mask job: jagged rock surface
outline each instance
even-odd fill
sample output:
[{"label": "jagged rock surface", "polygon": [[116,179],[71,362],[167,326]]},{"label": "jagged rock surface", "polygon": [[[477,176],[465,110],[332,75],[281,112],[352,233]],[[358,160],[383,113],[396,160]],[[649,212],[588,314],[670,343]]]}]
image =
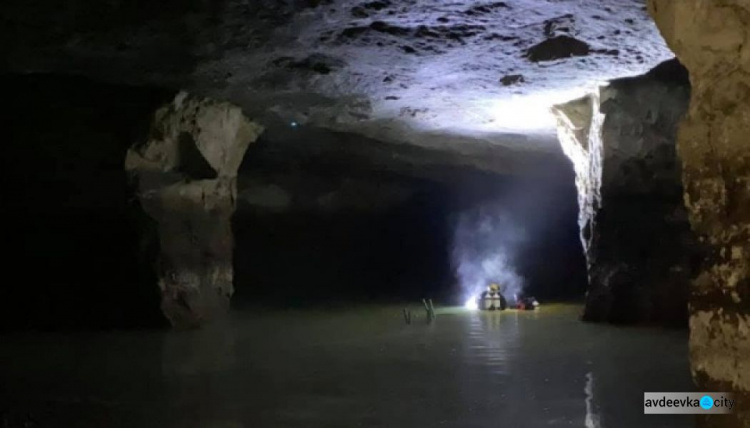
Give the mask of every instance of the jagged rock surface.
[{"label": "jagged rock surface", "polygon": [[[750,14],[750,4],[747,0],[685,1],[649,0],[649,9],[666,41],[690,72],[692,89],[689,113],[679,129],[678,149],[683,165],[684,198],[692,227],[709,247],[710,253],[704,260],[698,277],[693,281],[690,305],[690,353],[693,375],[701,391],[735,391],[740,403],[750,403],[750,139]],[[743,407],[731,417],[701,417],[699,425],[707,427],[750,427],[750,409]]]},{"label": "jagged rock surface", "polygon": [[560,124],[560,138],[564,149],[575,165],[579,195],[581,236],[587,256],[590,286],[583,318],[592,321],[627,322],[656,322],[673,325],[686,324],[688,282],[691,274],[691,259],[697,250],[682,202],[682,189],[679,163],[675,150],[677,125],[687,108],[689,89],[687,74],[679,63],[670,60],[644,76],[613,81],[596,94],[556,108]]},{"label": "jagged rock surface", "polygon": [[231,217],[235,209],[237,172],[247,147],[262,132],[262,128],[247,119],[239,108],[228,104],[190,96],[184,92],[177,95],[173,102],[156,112],[149,140],[130,149],[126,159],[126,169],[136,178],[140,201],[145,211],[157,221],[161,251],[159,263],[159,287],[162,293],[162,311],[174,326],[197,326],[220,315],[228,309],[233,289],[233,237],[231,227]]},{"label": "jagged rock surface", "polygon": [[[536,159],[564,162],[556,143],[553,120],[546,113],[550,104],[572,99],[603,80],[642,73],[671,56],[647,15],[642,0],[508,0],[504,1],[376,0],[303,1],[299,0],[165,0],[156,4],[147,0],[107,1],[82,0],[71,2],[8,0],[1,5],[0,48],[6,54],[0,64],[1,71],[69,73],[121,83],[162,85],[238,104],[271,131],[270,120],[353,133],[388,142],[422,145],[460,156],[490,147],[509,149],[492,167],[495,171],[528,174],[545,170]],[[524,75],[509,86],[499,82],[505,75]],[[486,162],[475,156],[471,162]]]}]

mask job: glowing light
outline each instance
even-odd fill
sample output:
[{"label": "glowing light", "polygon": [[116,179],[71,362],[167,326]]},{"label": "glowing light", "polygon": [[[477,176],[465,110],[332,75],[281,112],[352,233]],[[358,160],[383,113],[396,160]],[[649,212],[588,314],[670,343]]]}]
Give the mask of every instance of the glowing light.
[{"label": "glowing light", "polygon": [[469,310],[476,310],[478,309],[478,305],[477,300],[476,298],[472,296],[465,302],[464,307]]},{"label": "glowing light", "polygon": [[533,130],[554,129],[556,122],[550,111],[552,105],[568,101],[579,97],[586,93],[583,88],[540,92],[524,95],[517,95],[493,101],[490,106],[491,114],[496,118],[495,123],[496,127],[512,130]]}]

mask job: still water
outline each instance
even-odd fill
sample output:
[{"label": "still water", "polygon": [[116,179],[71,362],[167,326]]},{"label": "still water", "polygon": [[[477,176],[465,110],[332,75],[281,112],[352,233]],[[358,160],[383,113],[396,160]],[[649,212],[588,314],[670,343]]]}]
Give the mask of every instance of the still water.
[{"label": "still water", "polygon": [[615,427],[693,427],[692,416],[643,415],[643,391],[692,391],[687,358],[687,332],[644,328],[622,328],[581,323],[576,319],[581,307],[570,305],[543,305],[539,311],[490,313],[441,308],[435,321],[427,323],[424,311],[414,304],[412,325],[405,324],[400,307],[384,306],[332,311],[235,311],[231,320],[201,331],[173,331],[5,335],[0,340],[0,427],[306,427]]}]

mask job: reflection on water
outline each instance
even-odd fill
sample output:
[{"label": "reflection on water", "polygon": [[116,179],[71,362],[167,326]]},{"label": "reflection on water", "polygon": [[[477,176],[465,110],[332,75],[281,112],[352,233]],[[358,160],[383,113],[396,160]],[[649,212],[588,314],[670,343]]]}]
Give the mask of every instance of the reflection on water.
[{"label": "reflection on water", "polygon": [[594,380],[593,373],[590,372],[586,374],[586,385],[585,389],[586,397],[586,405],[585,428],[600,428],[601,426],[599,416],[594,404]]},{"label": "reflection on water", "polygon": [[415,308],[413,325],[404,325],[400,307],[373,307],[342,312],[296,311],[269,313],[236,313],[230,322],[200,331],[78,334],[19,334],[4,337],[0,344],[0,418],[33,418],[34,426],[107,427],[409,427],[416,426],[479,427],[498,426],[531,427],[567,426],[600,428],[663,427],[688,427],[693,425],[691,416],[642,415],[643,391],[692,391],[687,362],[687,332],[594,325],[577,322],[578,307],[549,305],[536,312],[475,312],[443,309],[435,322],[429,325]]}]

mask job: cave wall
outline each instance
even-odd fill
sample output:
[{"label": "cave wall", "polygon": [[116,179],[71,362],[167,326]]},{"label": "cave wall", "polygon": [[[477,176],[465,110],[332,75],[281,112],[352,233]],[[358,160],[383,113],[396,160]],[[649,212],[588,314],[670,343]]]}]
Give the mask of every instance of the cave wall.
[{"label": "cave wall", "polygon": [[5,220],[2,235],[5,275],[0,286],[0,330],[31,329],[141,327],[162,325],[164,320],[159,310],[159,296],[152,262],[158,249],[155,225],[144,212],[131,187],[123,166],[126,153],[131,144],[147,134],[152,112],[174,94],[150,88],[108,85],[79,78],[49,75],[2,75],[0,81],[6,107],[2,153],[2,187],[0,209]]},{"label": "cave wall", "polygon": [[678,152],[683,164],[684,200],[692,227],[710,251],[702,261],[699,274],[692,283],[690,301],[690,356],[693,376],[700,390],[713,391],[734,391],[742,407],[732,416],[704,416],[699,419],[699,427],[750,427],[750,334],[750,138],[750,5],[747,1],[719,0],[715,1],[687,0],[676,2],[665,0],[648,0],[649,10],[668,44],[691,73],[692,92],[688,114],[680,126],[678,137]]},{"label": "cave wall", "polygon": [[675,59],[662,64],[643,76],[615,80],[600,89],[598,93],[556,108],[563,148],[575,165],[580,208],[579,223],[587,260],[589,285],[583,319],[618,323],[653,322],[668,325],[684,325],[687,320],[687,285],[693,273],[693,261],[698,251],[682,202],[681,172],[675,149],[677,125],[686,111],[690,90],[687,72]]},{"label": "cave wall", "polygon": [[246,149],[263,129],[246,119],[238,107],[167,90],[106,84],[82,78],[53,75],[3,75],[0,82],[11,110],[7,121],[8,138],[3,145],[3,175],[2,210],[8,226],[1,233],[8,250],[7,266],[17,268],[25,279],[0,286],[0,329],[35,328],[49,329],[146,327],[163,325],[165,316],[174,325],[197,325],[226,309],[232,290],[232,263],[233,241],[231,221],[236,199],[236,174]]}]

